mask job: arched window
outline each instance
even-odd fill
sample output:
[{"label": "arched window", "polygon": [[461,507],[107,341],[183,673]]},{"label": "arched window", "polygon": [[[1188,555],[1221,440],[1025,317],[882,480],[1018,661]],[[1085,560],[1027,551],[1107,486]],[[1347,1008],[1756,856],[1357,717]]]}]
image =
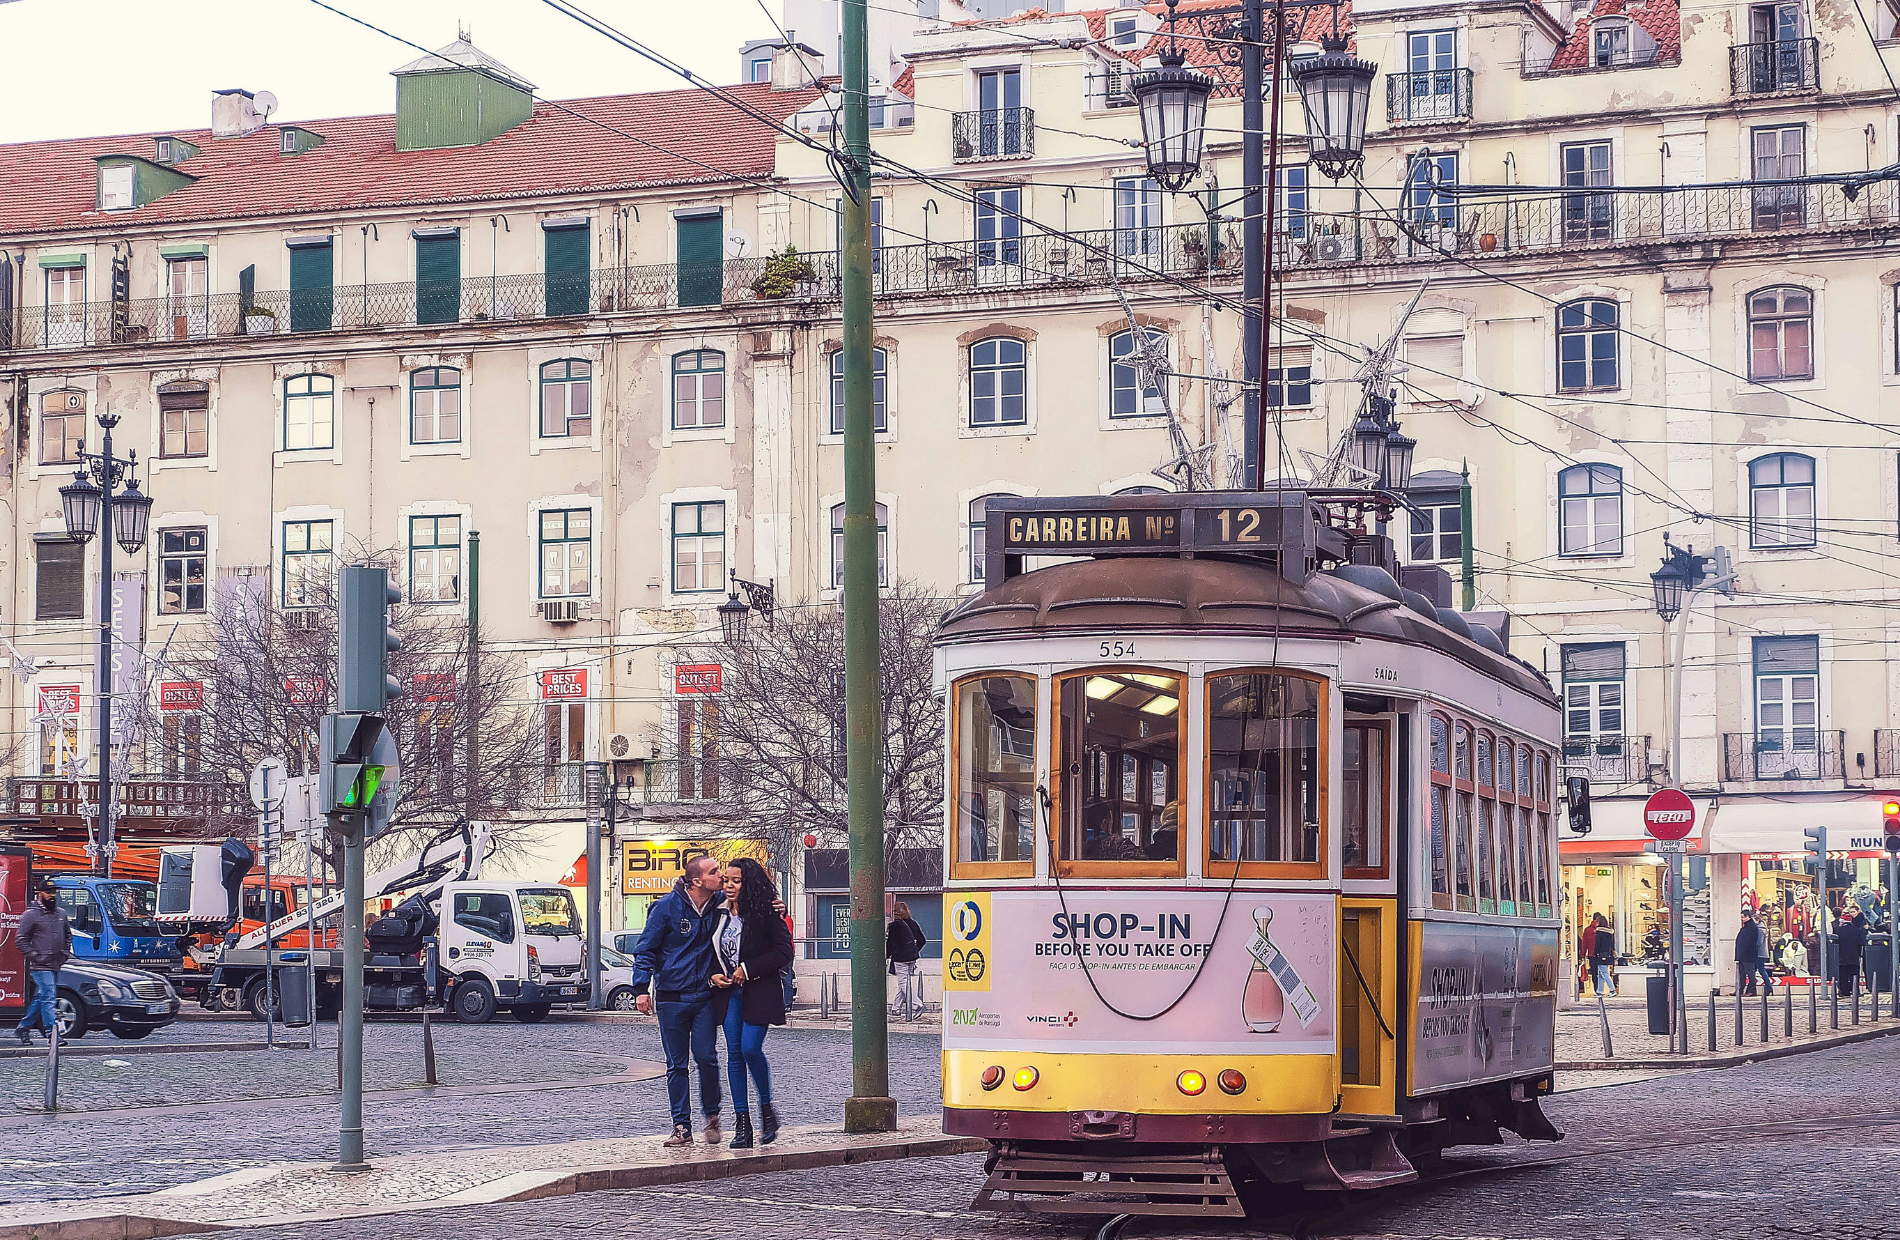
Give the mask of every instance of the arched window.
[{"label": "arched window", "polygon": [[411,376],[411,409],[410,426],[411,444],[458,444],[462,440],[461,371],[454,368],[435,367],[414,371]]},{"label": "arched window", "polygon": [[1755,548],[1812,546],[1816,541],[1815,464],[1813,458],[1798,453],[1779,453],[1755,459],[1749,466],[1750,492],[1750,543]]},{"label": "arched window", "polygon": [[1110,413],[1112,417],[1136,417],[1163,413],[1164,409],[1158,388],[1145,382],[1136,358],[1139,340],[1156,342],[1162,346],[1162,354],[1165,358],[1166,334],[1156,330],[1142,329],[1139,337],[1135,331],[1123,331],[1111,337],[1109,343],[1111,403]]},{"label": "arched window", "polygon": [[[844,585],[844,531],[845,505],[841,502],[831,507],[831,542],[832,586],[841,590]],[[875,506],[877,534],[878,583],[881,588],[888,584],[888,510],[885,504],[880,503]]]},{"label": "arched window", "polygon": [[61,389],[44,393],[41,398],[40,449],[39,462],[43,465],[75,464],[81,459],[79,454],[85,442],[87,400],[84,391],[72,389]]},{"label": "arched window", "polygon": [[285,450],[331,449],[334,445],[334,384],[330,376],[315,373],[290,376],[285,381],[285,419],[283,445]]},{"label": "arched window", "polygon": [[1809,379],[1814,377],[1812,349],[1813,299],[1810,290],[1792,285],[1755,291],[1748,298],[1749,351],[1750,379],[1764,381]]},{"label": "arched window", "polygon": [[968,541],[970,552],[969,580],[974,583],[984,583],[986,578],[987,524],[987,504],[990,499],[1006,497],[1005,493],[994,493],[973,499],[968,506]]},{"label": "arched window", "polygon": [[1622,554],[1623,471],[1613,465],[1584,464],[1565,469],[1558,474],[1560,554],[1568,556],[1612,556]]},{"label": "arched window", "polygon": [[[887,429],[887,379],[888,357],[885,348],[873,348],[873,419],[875,433],[884,433]],[[831,395],[830,400],[830,426],[832,434],[844,434],[845,408],[844,356],[842,349],[835,349],[830,356]]]},{"label": "arched window", "polygon": [[1559,307],[1557,325],[1559,389],[1566,392],[1612,390],[1619,387],[1618,305],[1615,301],[1599,299],[1572,301]]},{"label": "arched window", "polygon": [[587,438],[591,432],[591,362],[579,359],[562,359],[544,363],[540,368],[540,433],[543,438]]},{"label": "arched window", "polygon": [[672,360],[673,384],[673,426],[675,430],[718,428],[725,426],[725,391],[724,354],[714,350],[697,350],[675,354]]},{"label": "arched window", "polygon": [[976,342],[969,350],[970,425],[976,427],[1025,424],[1026,420],[1026,348],[1021,339],[998,337]]}]

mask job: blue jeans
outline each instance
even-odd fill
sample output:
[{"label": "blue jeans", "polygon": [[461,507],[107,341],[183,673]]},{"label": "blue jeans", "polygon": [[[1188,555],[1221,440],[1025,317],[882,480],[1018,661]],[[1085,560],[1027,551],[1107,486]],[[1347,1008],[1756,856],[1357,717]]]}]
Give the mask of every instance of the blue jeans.
[{"label": "blue jeans", "polygon": [[746,1073],[749,1066],[761,1106],[772,1105],[772,1095],[769,1064],[763,1050],[763,1044],[770,1026],[744,1023],[741,1011],[741,997],[736,994],[731,997],[724,1028],[728,1052],[728,1079],[736,1113],[743,1114],[748,1110]]},{"label": "blue jeans", "polygon": [[17,1027],[22,1030],[36,1026],[50,1035],[56,1024],[55,1000],[57,989],[57,970],[30,969],[29,974],[34,988],[33,997]]},{"label": "blue jeans", "polygon": [[1612,965],[1610,961],[1594,960],[1592,964],[1595,993],[1602,995],[1608,995],[1613,989],[1611,974]]},{"label": "blue jeans", "polygon": [[673,1124],[691,1126],[689,1057],[698,1065],[701,1109],[706,1118],[715,1117],[720,1113],[721,1101],[717,1056],[717,1029],[710,990],[683,995],[678,1001],[660,1000],[656,1007],[665,1056],[668,1097]]}]

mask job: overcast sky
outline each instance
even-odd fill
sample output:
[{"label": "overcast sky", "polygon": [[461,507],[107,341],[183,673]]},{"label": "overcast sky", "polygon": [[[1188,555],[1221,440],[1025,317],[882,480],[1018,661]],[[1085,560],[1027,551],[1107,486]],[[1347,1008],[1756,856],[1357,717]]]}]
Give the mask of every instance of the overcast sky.
[{"label": "overcast sky", "polygon": [[[388,73],[421,53],[302,0],[0,0],[0,45],[7,53],[0,77],[0,143],[208,127],[213,89],[234,87],[274,92],[281,105],[272,120],[296,121],[394,110],[395,83]],[[455,39],[458,21],[470,28],[474,43],[556,99],[684,86],[684,82],[537,0],[331,0],[334,6],[433,50]],[[720,84],[738,81],[738,45],[775,33],[758,0],[576,0],[581,7]]]}]

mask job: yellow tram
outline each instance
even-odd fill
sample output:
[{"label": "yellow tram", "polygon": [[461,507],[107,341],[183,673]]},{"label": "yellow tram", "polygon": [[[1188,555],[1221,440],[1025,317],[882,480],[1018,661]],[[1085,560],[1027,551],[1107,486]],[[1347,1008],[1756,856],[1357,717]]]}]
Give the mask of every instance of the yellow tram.
[{"label": "yellow tram", "polygon": [[[1282,492],[991,500],[988,510],[985,589],[943,619],[936,668],[948,696],[943,1095],[945,1131],[990,1139],[994,1152],[976,1204],[985,1208],[1240,1213],[1250,1183],[1354,1190],[1403,1182],[1445,1145],[1500,1142],[1502,1130],[1557,1140],[1536,1099],[1551,1089],[1559,921],[1555,811],[1559,706],[1543,676],[1508,653],[1497,635],[1396,582],[1389,540],[1364,530],[1368,493]],[[1108,1203],[1078,1196],[1119,1189],[1146,1199]]]}]

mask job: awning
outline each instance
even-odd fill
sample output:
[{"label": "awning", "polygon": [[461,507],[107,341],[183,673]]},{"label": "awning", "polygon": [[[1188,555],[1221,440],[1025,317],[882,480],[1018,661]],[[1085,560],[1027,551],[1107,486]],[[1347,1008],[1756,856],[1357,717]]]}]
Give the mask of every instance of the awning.
[{"label": "awning", "polygon": [[588,884],[588,869],[587,856],[584,851],[576,859],[572,865],[559,881],[559,885],[576,888],[585,888]]},{"label": "awning", "polygon": [[87,255],[83,253],[68,253],[64,254],[41,254],[37,262],[40,267],[49,269],[83,267],[87,265]]},{"label": "awning", "polygon": [[1721,804],[1711,831],[1710,851],[1719,853],[1802,854],[1805,848],[1804,829],[1820,825],[1828,829],[1830,853],[1864,852],[1884,856],[1884,836],[1881,809],[1882,797],[1870,792],[1821,797],[1753,797]]}]

